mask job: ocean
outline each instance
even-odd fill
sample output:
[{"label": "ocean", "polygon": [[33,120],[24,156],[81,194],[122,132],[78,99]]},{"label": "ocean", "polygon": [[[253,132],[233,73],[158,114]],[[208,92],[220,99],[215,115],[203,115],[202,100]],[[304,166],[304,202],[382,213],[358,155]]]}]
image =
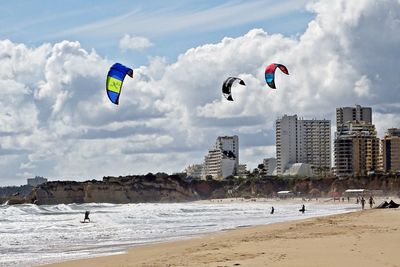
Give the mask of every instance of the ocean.
[{"label": "ocean", "polygon": [[[175,203],[113,204],[104,203],[45,205],[38,206],[31,204],[15,205],[11,206],[5,205],[0,205],[0,267],[16,266],[23,267],[103,255],[108,255],[122,253],[128,248],[138,245],[180,239],[213,232],[241,227],[296,220],[320,216],[350,212],[360,209],[358,205],[346,203],[333,203],[329,204],[313,202],[305,202],[306,210],[304,214],[298,211],[302,206],[298,203],[292,203],[285,201],[270,201],[263,202],[257,201],[207,203],[203,202]],[[90,211],[91,223],[81,223],[86,210]],[[270,211],[273,205],[276,212],[271,216]]]}]

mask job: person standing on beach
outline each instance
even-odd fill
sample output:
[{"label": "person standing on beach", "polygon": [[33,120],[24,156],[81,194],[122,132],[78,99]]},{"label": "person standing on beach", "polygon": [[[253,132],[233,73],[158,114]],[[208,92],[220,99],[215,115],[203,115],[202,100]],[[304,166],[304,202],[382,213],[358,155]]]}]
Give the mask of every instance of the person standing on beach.
[{"label": "person standing on beach", "polygon": [[365,200],[363,196],[361,199],[361,204],[363,210],[365,205]]},{"label": "person standing on beach", "polygon": [[274,214],[274,207],[272,206],[270,214]]},{"label": "person standing on beach", "polygon": [[374,200],[372,196],[370,196],[369,201],[370,208],[374,207],[373,206],[373,204],[375,204]]}]

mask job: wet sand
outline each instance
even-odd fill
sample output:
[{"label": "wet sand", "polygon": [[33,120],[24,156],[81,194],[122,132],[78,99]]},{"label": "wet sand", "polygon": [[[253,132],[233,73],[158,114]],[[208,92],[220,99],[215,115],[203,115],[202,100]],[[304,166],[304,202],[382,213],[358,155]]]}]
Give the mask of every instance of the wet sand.
[{"label": "wet sand", "polygon": [[381,266],[400,267],[400,209],[368,209],[350,213],[310,219],[245,228],[216,233],[190,239],[143,246],[130,249],[127,253],[118,255],[71,261],[45,266],[62,267],[122,267],[141,266],[145,267],[166,266],[219,266],[272,266],[276,267],[345,266],[357,266],[372,267]]}]

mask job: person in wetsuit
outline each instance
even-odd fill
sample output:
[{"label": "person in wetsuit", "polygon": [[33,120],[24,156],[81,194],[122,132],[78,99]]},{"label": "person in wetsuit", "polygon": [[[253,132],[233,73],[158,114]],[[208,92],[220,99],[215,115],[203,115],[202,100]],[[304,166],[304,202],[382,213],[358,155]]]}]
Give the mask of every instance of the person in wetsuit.
[{"label": "person in wetsuit", "polygon": [[301,209],[299,211],[303,213],[305,212],[305,205],[303,204]]},{"label": "person in wetsuit", "polygon": [[90,213],[88,210],[87,212],[86,210],[85,215],[83,222],[86,222],[88,220],[89,223],[90,221],[89,215]]}]

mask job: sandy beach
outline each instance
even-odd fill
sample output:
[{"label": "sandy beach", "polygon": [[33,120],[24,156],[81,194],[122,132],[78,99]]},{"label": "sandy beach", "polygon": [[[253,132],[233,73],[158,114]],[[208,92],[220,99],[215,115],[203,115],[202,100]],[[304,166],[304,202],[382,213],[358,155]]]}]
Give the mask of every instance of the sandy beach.
[{"label": "sandy beach", "polygon": [[245,228],[216,233],[190,239],[151,245],[142,246],[130,249],[127,253],[118,255],[65,262],[44,266],[63,267],[92,267],[169,266],[277,266],[308,266],[375,266],[400,266],[400,255],[399,251],[400,237],[400,209],[368,209],[362,211],[290,222]]}]

